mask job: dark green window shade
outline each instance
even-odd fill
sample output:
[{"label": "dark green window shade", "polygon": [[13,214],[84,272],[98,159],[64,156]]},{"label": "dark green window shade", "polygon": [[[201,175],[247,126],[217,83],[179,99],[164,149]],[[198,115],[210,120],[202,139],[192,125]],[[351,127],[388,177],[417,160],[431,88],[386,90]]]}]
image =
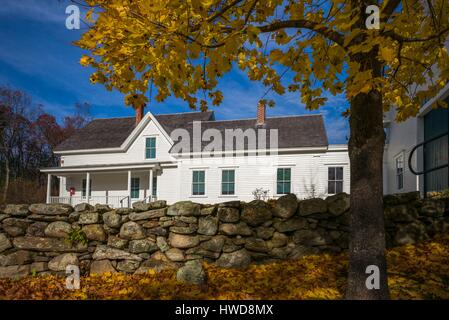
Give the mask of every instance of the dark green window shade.
[{"label": "dark green window shade", "polygon": [[277,194],[286,194],[291,193],[291,169],[289,168],[278,168],[277,171]]}]

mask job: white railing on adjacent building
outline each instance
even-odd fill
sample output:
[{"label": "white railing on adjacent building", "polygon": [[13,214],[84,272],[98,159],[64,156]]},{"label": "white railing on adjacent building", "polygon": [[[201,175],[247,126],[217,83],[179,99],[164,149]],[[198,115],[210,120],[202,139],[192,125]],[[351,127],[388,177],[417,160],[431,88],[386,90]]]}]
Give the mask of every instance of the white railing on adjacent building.
[{"label": "white railing on adjacent building", "polygon": [[130,200],[129,196],[122,195],[120,196],[92,196],[88,197],[84,196],[68,196],[64,197],[54,196],[50,197],[50,203],[58,203],[69,204],[73,206],[82,203],[88,203],[93,205],[98,204],[104,204],[108,205],[113,208],[130,207],[132,203],[139,201],[143,201],[148,203],[156,200],[156,196],[150,196],[143,199],[132,199]]}]

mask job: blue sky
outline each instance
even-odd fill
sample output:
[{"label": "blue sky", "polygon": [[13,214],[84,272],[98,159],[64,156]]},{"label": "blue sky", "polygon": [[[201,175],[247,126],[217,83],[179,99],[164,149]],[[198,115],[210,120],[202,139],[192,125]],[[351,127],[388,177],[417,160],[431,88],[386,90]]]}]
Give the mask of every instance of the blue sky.
[{"label": "blue sky", "polygon": [[[43,105],[45,111],[55,115],[59,119],[74,112],[75,102],[89,102],[92,106],[91,111],[93,116],[102,118],[124,116],[134,115],[132,108],[124,106],[123,95],[117,92],[109,92],[103,86],[91,84],[88,79],[91,71],[78,64],[83,51],[71,43],[79,38],[85,26],[81,25],[81,30],[68,30],[65,26],[65,8],[71,3],[67,0],[2,0],[0,8],[0,85],[8,85],[14,88],[23,90],[29,94],[35,102]],[[244,73],[238,70],[234,70],[221,79],[219,87],[224,95],[224,102],[218,107],[212,107],[218,119],[255,118],[257,101],[262,97],[266,90],[261,84],[249,81]],[[278,116],[317,113],[322,113],[325,118],[330,143],[345,143],[348,132],[347,120],[340,115],[349,106],[344,96],[333,97],[329,93],[327,105],[318,111],[310,112],[302,106],[298,93],[288,93],[282,96],[274,94],[264,97],[276,100],[276,107],[267,109],[267,116]],[[185,101],[170,98],[160,104],[153,100],[146,109],[156,114],[190,111]]]}]

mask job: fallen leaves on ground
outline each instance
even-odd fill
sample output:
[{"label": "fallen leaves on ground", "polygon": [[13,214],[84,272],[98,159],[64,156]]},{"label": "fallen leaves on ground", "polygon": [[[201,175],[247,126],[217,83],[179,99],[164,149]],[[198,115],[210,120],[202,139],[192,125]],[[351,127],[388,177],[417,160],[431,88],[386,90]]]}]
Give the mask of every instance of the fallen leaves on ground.
[{"label": "fallen leaves on ground", "polygon": [[[204,286],[189,285],[176,281],[175,271],[166,270],[159,273],[151,272],[141,275],[107,274],[100,276],[95,275],[81,278],[81,289],[72,291],[65,288],[65,278],[54,276],[31,276],[20,280],[0,279],[0,299],[240,299],[343,299],[345,288],[348,263],[346,254],[320,254],[295,260],[261,265],[252,265],[244,269],[224,269],[205,263],[204,266],[208,276],[208,284]],[[419,244],[402,246],[388,251],[389,283],[392,299],[449,299],[449,236],[445,235]]]}]

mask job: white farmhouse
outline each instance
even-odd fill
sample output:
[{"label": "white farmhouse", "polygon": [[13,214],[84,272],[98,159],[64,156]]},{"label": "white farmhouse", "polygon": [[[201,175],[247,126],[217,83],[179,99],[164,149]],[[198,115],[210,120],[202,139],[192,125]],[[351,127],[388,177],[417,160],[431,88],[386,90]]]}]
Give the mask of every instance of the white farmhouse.
[{"label": "white farmhouse", "polygon": [[[186,200],[202,203],[214,203],[235,200],[250,201],[254,199],[254,190],[265,191],[268,198],[275,198],[288,193],[294,193],[300,198],[323,196],[340,192],[349,192],[349,159],[346,145],[329,145],[322,115],[305,115],[265,118],[265,107],[259,105],[257,118],[238,120],[215,120],[213,112],[195,112],[157,115],[147,112],[144,116],[143,109],[137,110],[136,117],[101,119],[94,120],[56,148],[55,153],[61,156],[60,167],[40,169],[48,175],[47,203],[60,202],[74,204],[84,202],[108,204],[115,207],[128,206],[137,201],[165,200],[169,203]],[[52,176],[59,177],[59,196],[54,197],[50,195]]]}]

